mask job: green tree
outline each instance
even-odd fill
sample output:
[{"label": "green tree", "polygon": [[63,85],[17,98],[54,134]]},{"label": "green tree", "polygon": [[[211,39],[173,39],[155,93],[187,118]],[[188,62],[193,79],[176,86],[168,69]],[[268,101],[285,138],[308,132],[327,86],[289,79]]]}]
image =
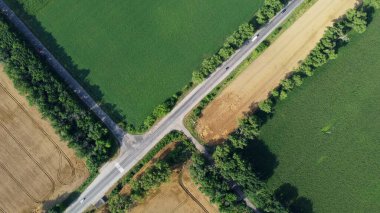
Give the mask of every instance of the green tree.
[{"label": "green tree", "polygon": [[292,79],[295,85],[297,86],[301,86],[303,82],[302,81],[302,77],[301,76],[296,74],[297,75],[293,75]]},{"label": "green tree", "polygon": [[200,84],[204,79],[204,75],[199,71],[193,71],[192,74],[192,82],[195,84]]},{"label": "green tree", "polygon": [[273,104],[271,100],[270,99],[266,99],[268,100],[263,101],[258,104],[259,109],[263,111],[263,112],[270,113],[272,112],[272,104]]},{"label": "green tree", "polygon": [[351,9],[347,12],[346,17],[346,25],[354,30],[359,33],[361,33],[365,32],[367,24],[367,13],[362,10],[359,10]]},{"label": "green tree", "polygon": [[279,0],[265,0],[264,3],[263,7],[257,12],[256,17],[256,21],[261,25],[265,24],[267,22],[273,17],[275,16],[277,12],[278,12],[283,8],[284,4]]},{"label": "green tree", "polygon": [[380,7],[380,0],[364,0],[363,3],[364,1],[364,5],[366,5],[372,7],[376,9],[379,9]]},{"label": "green tree", "polygon": [[256,117],[254,116],[248,116],[250,117],[246,117],[240,120],[240,124],[239,127],[236,132],[240,135],[238,136],[251,140],[258,137],[260,132],[259,127],[259,123]]},{"label": "green tree", "polygon": [[123,213],[127,211],[131,205],[131,203],[128,197],[117,194],[113,196],[108,200],[108,208],[111,213]]},{"label": "green tree", "polygon": [[287,93],[285,91],[281,91],[280,94],[279,99],[281,100],[285,100],[287,97]]}]

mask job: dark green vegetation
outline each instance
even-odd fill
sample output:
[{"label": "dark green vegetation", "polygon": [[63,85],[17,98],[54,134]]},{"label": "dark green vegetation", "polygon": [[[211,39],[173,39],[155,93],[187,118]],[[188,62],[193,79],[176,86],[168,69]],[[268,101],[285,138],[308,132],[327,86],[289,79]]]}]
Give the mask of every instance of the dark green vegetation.
[{"label": "dark green vegetation", "polygon": [[[73,74],[76,78],[81,80],[88,90],[95,98],[103,103],[103,107],[120,115],[119,120],[136,125],[139,131],[139,125],[143,123],[142,130],[156,120],[157,114],[167,113],[166,109],[161,110],[155,115],[151,113],[156,106],[181,89],[191,80],[191,74],[204,58],[216,52],[227,36],[233,32],[240,24],[248,21],[262,4],[263,0],[244,0],[232,2],[228,0],[188,1],[166,0],[130,1],[116,0],[111,3],[105,1],[81,0],[52,1],[28,0],[18,0],[18,2],[27,3],[26,13],[21,11],[22,7],[13,0],[7,0],[14,8],[18,8],[18,12],[53,53]],[[30,16],[24,15],[28,12]]]},{"label": "dark green vegetation", "polygon": [[[292,199],[298,194],[309,198],[315,212],[377,212],[380,208],[380,188],[378,160],[380,156],[380,116],[379,112],[380,100],[379,90],[380,68],[380,14],[376,14],[364,35],[350,34],[350,41],[348,45],[340,50],[338,58],[318,69],[313,77],[305,81],[302,87],[289,94],[287,100],[276,105],[274,116],[262,129],[261,138],[276,157],[278,164],[274,171],[274,175],[268,180],[269,187],[276,188],[282,185],[287,188],[284,194],[287,200]],[[359,31],[364,28],[358,26]]]},{"label": "dark green vegetation", "polygon": [[[359,34],[366,30],[366,24],[372,20],[373,8],[367,4],[347,13],[346,17],[327,30],[320,42],[298,69],[276,89],[268,100],[259,104],[259,109],[241,121],[239,128],[221,145],[217,146],[213,155],[216,170],[224,179],[233,180],[244,189],[249,198],[264,212],[311,212],[315,210],[319,212],[341,212],[344,207],[346,211],[352,211],[352,206],[356,205],[356,212],[365,209],[372,212],[379,208],[376,204],[379,196],[376,166],[377,153],[380,148],[375,146],[375,141],[379,136],[376,130],[380,127],[368,122],[376,116],[377,101],[373,99],[379,86],[376,85],[376,73],[379,63],[369,65],[369,61],[378,55],[378,48],[373,44],[379,36],[379,24],[374,21],[371,39],[362,37],[362,41],[342,49],[348,42],[351,29]],[[302,99],[291,99],[294,105],[286,105],[288,102],[281,102],[295,86],[300,86],[305,78],[312,75],[322,65],[337,57],[338,50],[351,56],[334,67],[341,72],[324,77],[310,87],[306,86],[311,79],[306,84],[305,89],[295,91],[303,94]],[[223,184],[217,182],[213,176],[206,177],[204,181],[210,186],[217,185],[213,190],[222,191]],[[352,139],[358,143],[349,147],[347,133],[351,129],[357,132]],[[368,50],[370,45],[373,50],[358,58],[356,49]],[[315,193],[322,199],[320,203],[324,208],[315,205]],[[365,90],[360,88],[358,83],[368,84],[370,78],[372,81]],[[279,115],[273,110],[277,103],[276,112],[284,106],[284,112]],[[363,77],[363,73],[358,71],[366,67],[368,76]],[[279,167],[280,174],[273,175],[275,167]],[[360,38],[358,34],[352,33],[353,40]],[[368,47],[359,47],[365,41]],[[331,111],[331,106],[336,106],[336,111]],[[299,185],[303,187],[300,191],[295,187]],[[337,97],[341,97],[343,102],[338,101]],[[317,141],[306,142],[312,138]],[[358,191],[362,196],[358,200]],[[338,124],[342,125],[339,133]],[[357,124],[361,118],[362,125]],[[264,130],[260,135],[262,125]],[[336,144],[338,141],[342,141],[340,145]],[[351,177],[340,176],[344,174]],[[270,139],[270,144],[265,143]],[[370,165],[365,164],[370,160]],[[269,121],[269,125],[263,125]],[[286,161],[282,166],[282,160]]]},{"label": "dark green vegetation", "polygon": [[[142,202],[144,198],[148,195],[149,191],[160,186],[164,182],[168,181],[173,168],[186,162],[195,150],[195,148],[192,144],[181,132],[173,131],[166,136],[130,171],[128,173],[118,184],[109,196],[108,208],[111,213],[124,212],[131,208],[139,202]],[[176,141],[175,148],[168,153],[163,159],[159,160],[136,179],[133,179],[134,175],[147,163],[163,148],[167,145]],[[125,184],[131,185],[131,191],[127,196],[118,194]]]},{"label": "dark green vegetation", "polygon": [[243,201],[239,200],[239,198],[230,187],[229,181],[222,176],[217,168],[203,156],[199,153],[195,153],[192,157],[192,163],[190,168],[191,176],[195,183],[200,185],[199,190],[210,198],[211,202],[217,204],[221,212],[250,212],[250,210]]}]

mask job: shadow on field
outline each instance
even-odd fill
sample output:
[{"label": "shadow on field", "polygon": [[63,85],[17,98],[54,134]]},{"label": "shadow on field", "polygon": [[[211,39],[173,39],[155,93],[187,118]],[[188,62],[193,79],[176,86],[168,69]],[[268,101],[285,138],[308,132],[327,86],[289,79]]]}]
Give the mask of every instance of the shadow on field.
[{"label": "shadow on field", "polygon": [[7,0],[6,2],[14,11],[28,26],[32,31],[40,40],[45,46],[54,56],[71,74],[86,90],[97,103],[101,105],[104,110],[118,123],[124,121],[126,119],[122,112],[123,111],[114,104],[108,103],[103,100],[104,95],[99,86],[91,83],[88,79],[91,70],[87,69],[80,69],[70,56],[68,55],[63,46],[60,46],[54,36],[43,27],[41,22],[33,15],[29,14],[18,1],[13,1]]},{"label": "shadow on field", "polygon": [[53,200],[47,200],[43,203],[42,208],[43,211],[47,211],[53,208],[55,210],[59,210],[60,208],[59,202],[60,203],[66,199],[70,194],[66,192],[62,194],[55,199]]},{"label": "shadow on field", "polygon": [[243,155],[244,159],[248,161],[252,166],[255,172],[260,179],[265,181],[269,179],[274,173],[275,168],[277,167],[279,163],[277,159],[276,155],[271,152],[268,147],[263,141],[259,140],[254,140],[256,141],[251,141],[245,149],[244,148]]},{"label": "shadow on field", "polygon": [[274,194],[276,198],[282,205],[290,210],[290,212],[299,213],[312,213],[313,211],[313,204],[311,200],[305,197],[301,196],[299,197],[297,188],[289,183],[285,183],[280,186],[280,187],[276,189]]},{"label": "shadow on field", "polygon": [[[279,162],[276,155],[270,151],[269,147],[266,144],[262,139],[255,139],[249,142],[248,145],[242,152],[242,155],[245,161],[249,162],[256,174],[259,179],[265,182],[274,175],[275,170],[279,164]],[[299,196],[297,188],[289,183],[284,183],[274,191],[274,195],[277,200],[290,212],[295,213],[313,213],[313,204],[311,200],[303,196]],[[250,107],[250,112],[246,113],[245,116],[250,116],[254,115],[258,120],[261,126],[268,122],[274,116],[275,106],[277,102],[275,99],[272,99],[273,107],[271,113],[267,113],[262,111],[258,108],[258,103],[253,103]]]}]

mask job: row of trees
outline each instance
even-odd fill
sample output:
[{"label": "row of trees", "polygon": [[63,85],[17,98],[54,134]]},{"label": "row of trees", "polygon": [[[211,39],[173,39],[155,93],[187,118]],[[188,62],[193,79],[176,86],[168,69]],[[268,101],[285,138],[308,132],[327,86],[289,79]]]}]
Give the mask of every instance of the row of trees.
[{"label": "row of trees", "polygon": [[198,153],[194,153],[192,157],[192,163],[190,169],[191,176],[195,183],[200,185],[200,191],[202,192],[210,198],[211,202],[217,204],[221,212],[250,212],[250,210],[243,201],[239,200],[239,198],[234,192],[231,188],[229,181],[222,176],[218,168],[217,168],[202,155]]},{"label": "row of trees", "polygon": [[4,17],[0,17],[0,61],[6,64],[6,71],[8,75],[12,80],[15,86],[22,94],[26,96],[30,104],[37,106],[44,117],[49,119],[52,125],[63,140],[67,141],[69,146],[75,149],[78,155],[86,158],[88,167],[91,171],[95,172],[99,166],[113,155],[114,151],[114,141],[108,130],[102,124],[83,104],[71,91],[41,58],[40,58],[15,30],[7,22]]},{"label": "row of trees", "polygon": [[253,138],[257,137],[259,133],[259,126],[254,118],[244,119],[238,131],[231,135],[227,141],[225,141],[223,145],[218,146],[213,154],[213,158],[215,161],[215,166],[223,177],[228,180],[232,180],[237,184],[243,188],[245,192],[255,205],[264,212],[286,212],[286,209],[276,200],[272,191],[268,188],[264,182],[257,177],[255,172],[250,164],[244,160],[242,154],[246,146],[251,143]]},{"label": "row of trees", "polygon": [[293,73],[290,77],[281,81],[280,86],[271,93],[271,97],[265,101],[259,103],[259,109],[267,113],[271,113],[273,104],[276,103],[277,99],[282,100],[286,98],[288,93],[298,86],[301,86],[304,78],[312,76],[314,71],[319,67],[325,64],[330,60],[336,59],[338,49],[350,41],[348,34],[352,30],[358,33],[362,33],[366,30],[368,18],[368,13],[376,7],[379,1],[379,0],[364,1],[362,5],[355,9],[350,9],[342,20],[335,23],[332,27],[328,27],[323,37],[317,45],[303,62]]},{"label": "row of trees", "polygon": [[253,36],[254,32],[254,26],[259,27],[266,23],[280,11],[289,0],[265,0],[263,5],[258,11],[255,15],[251,23],[245,23],[239,26],[238,30],[234,32],[231,36],[227,37],[222,47],[215,54],[208,58],[204,59],[199,69],[194,71],[192,81],[193,83],[198,84],[210,75],[218,67],[232,55],[238,49],[249,39]]},{"label": "row of trees", "polygon": [[192,81],[195,85],[201,82],[213,72],[225,61],[239,48],[243,45],[244,42],[252,37],[254,32],[253,25],[246,23],[239,26],[237,31],[233,32],[233,34],[227,38],[222,47],[219,51],[210,57],[203,60],[199,69],[194,71],[193,72]]},{"label": "row of trees", "polygon": [[155,122],[166,115],[166,114],[170,112],[177,102],[179,98],[182,94],[182,92],[177,92],[176,94],[166,100],[164,103],[160,104],[154,108],[153,112],[145,118],[143,122],[140,126],[136,126],[132,124],[125,123],[121,123],[121,127],[122,126],[127,129],[128,132],[133,133],[142,133],[146,131],[151,127],[153,126]]},{"label": "row of trees", "polygon": [[[222,47],[213,55],[203,60],[198,70],[193,71],[192,76],[192,81],[184,90],[189,89],[191,85],[198,84],[201,82],[217,69],[223,62],[230,58],[232,54],[243,45],[246,41],[252,37],[254,33],[254,29],[253,25],[259,27],[264,24],[278,12],[281,10],[287,0],[265,0],[264,5],[256,14],[253,19],[252,23],[245,23],[239,26],[237,30],[227,37]],[[135,126],[122,121],[121,125],[125,127],[130,133],[141,133],[146,131],[159,119],[166,115],[175,105],[183,92],[180,91],[156,107],[153,111],[144,121],[140,126]]]},{"label": "row of trees", "polygon": [[[337,57],[337,50],[342,46],[349,41],[348,34],[351,30],[361,33],[365,31],[367,24],[369,11],[380,7],[380,0],[366,0],[361,6],[356,9],[349,10],[344,18],[327,29],[324,36],[298,69],[289,78],[282,81],[280,86],[272,92],[272,96],[266,100],[258,104],[258,109],[255,114],[242,119],[238,129],[230,135],[228,139],[221,145],[217,146],[213,154],[213,158],[215,162],[215,167],[209,166],[204,159],[198,156],[193,157],[192,174],[196,181],[202,185],[203,191],[218,203],[218,205],[224,207],[226,203],[230,204],[230,192],[226,186],[226,180],[232,180],[243,188],[253,202],[264,212],[285,212],[290,211],[277,201],[273,191],[267,187],[266,183],[261,180],[258,173],[253,168],[244,154],[244,152],[249,143],[262,143],[257,140],[260,133],[260,128],[264,123],[268,116],[273,113],[273,107],[276,102],[287,97],[287,93],[297,86],[301,85],[304,78],[312,75],[314,71],[328,61]],[[233,197],[231,194],[231,200],[234,201]]]},{"label": "row of trees", "polygon": [[257,12],[256,17],[256,22],[261,25],[265,24],[266,23],[278,13],[284,6],[288,1],[289,0],[265,0],[263,7]]},{"label": "row of trees", "polygon": [[[160,186],[164,182],[168,181],[173,168],[178,165],[180,165],[189,160],[192,154],[195,150],[195,148],[191,142],[180,132],[175,131],[168,134],[165,138],[160,141],[159,145],[154,148],[153,152],[151,152],[136,166],[128,173],[112,192],[109,197],[108,206],[109,211],[117,213],[121,212],[125,212],[135,205],[137,203],[142,201],[151,190]],[[133,179],[136,173],[159,152],[163,148],[171,142],[179,141],[174,149],[167,154],[162,160],[160,160],[147,170],[139,177],[137,179]],[[130,184],[131,189],[129,195],[122,195],[119,193],[125,184]]]}]

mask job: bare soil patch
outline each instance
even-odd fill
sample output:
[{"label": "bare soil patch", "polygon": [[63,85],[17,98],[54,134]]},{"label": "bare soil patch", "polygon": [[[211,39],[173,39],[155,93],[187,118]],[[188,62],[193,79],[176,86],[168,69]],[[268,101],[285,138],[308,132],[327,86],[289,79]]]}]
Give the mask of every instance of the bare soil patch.
[{"label": "bare soil patch", "polygon": [[42,119],[41,115],[36,108],[29,105],[25,97],[20,95],[14,87],[12,83],[3,70],[3,66],[0,64],[0,182],[0,210],[7,212],[22,212],[41,211],[61,201],[71,192],[78,187],[88,176],[88,172],[83,161],[76,157],[74,151],[67,147],[66,143],[60,140],[59,137],[47,121]]},{"label": "bare soil patch", "polygon": [[201,137],[206,141],[211,142],[217,142],[224,138],[238,126],[238,120],[242,118],[244,114],[253,110],[259,102],[265,100],[270,92],[279,85],[280,81],[286,77],[292,70],[298,66],[300,61],[306,58],[306,57],[322,37],[327,26],[331,26],[334,20],[344,15],[347,10],[354,7],[358,0],[319,0],[269,47],[262,55],[251,64],[227,87],[223,90],[219,96],[206,107],[201,118],[199,120],[196,128]]},{"label": "bare soil patch", "polygon": [[[170,178],[170,182],[162,184],[159,188],[150,194],[144,201],[144,202],[135,207],[130,211],[133,213],[163,213],[170,212],[183,213],[192,212],[196,213],[209,212],[218,212],[217,207],[216,207],[210,203],[208,198],[200,192],[196,186],[192,183],[190,178],[188,169],[184,168],[182,176],[180,170],[175,170]],[[181,175],[182,177],[182,187],[181,184]],[[191,195],[187,194],[190,193]]]}]

